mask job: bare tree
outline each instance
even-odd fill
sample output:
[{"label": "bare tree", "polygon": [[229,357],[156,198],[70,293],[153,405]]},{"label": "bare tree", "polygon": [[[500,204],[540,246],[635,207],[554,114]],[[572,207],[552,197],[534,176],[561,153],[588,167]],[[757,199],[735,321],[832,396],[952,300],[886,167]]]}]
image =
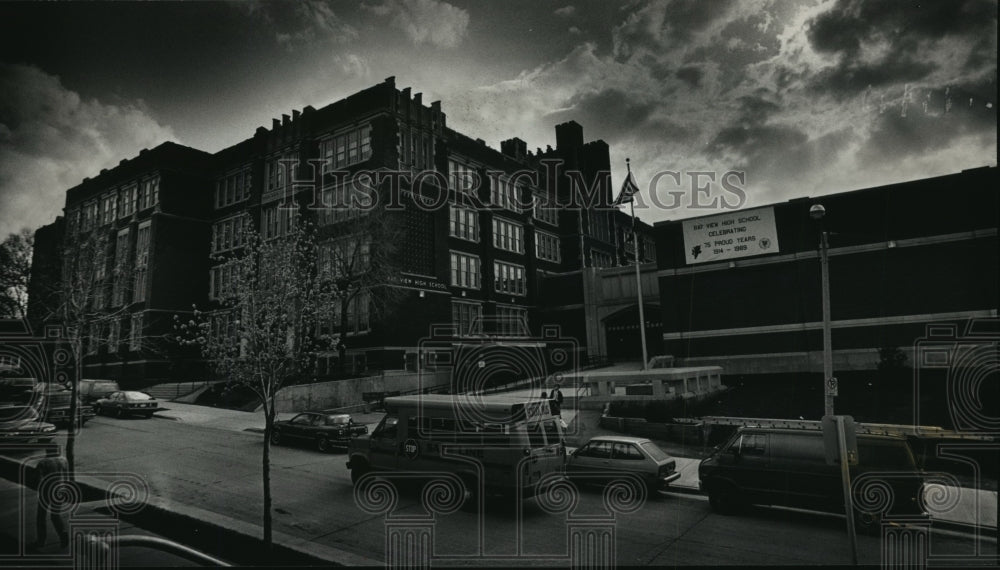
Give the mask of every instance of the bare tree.
[{"label": "bare tree", "polygon": [[27,228],[18,233],[11,233],[0,245],[0,318],[25,318],[27,314],[27,295],[30,276],[34,238],[33,233]]},{"label": "bare tree", "polygon": [[332,236],[319,245],[319,268],[325,282],[332,284],[338,302],[333,314],[334,330],[340,341],[336,345],[338,356],[338,372],[342,377],[345,372],[347,339],[356,324],[351,320],[376,319],[388,313],[401,297],[401,291],[397,288],[389,286],[399,275],[398,245],[405,236],[399,213],[383,210],[355,211],[354,215],[338,222],[332,229]]},{"label": "bare tree", "polygon": [[265,239],[248,226],[243,229],[243,247],[230,257],[218,260],[228,265],[225,282],[221,286],[222,309],[206,313],[196,309],[188,321],[175,316],[178,341],[182,344],[199,346],[205,357],[221,376],[253,390],[263,404],[265,427],[262,457],[264,542],[268,552],[272,552],[272,504],[270,474],[270,444],[276,412],[275,397],[282,386],[301,378],[313,371],[316,352],[336,341],[336,337],[316,335],[318,324],[327,319],[337,291],[316,268],[317,250],[314,226],[297,214],[290,218],[281,236]]}]

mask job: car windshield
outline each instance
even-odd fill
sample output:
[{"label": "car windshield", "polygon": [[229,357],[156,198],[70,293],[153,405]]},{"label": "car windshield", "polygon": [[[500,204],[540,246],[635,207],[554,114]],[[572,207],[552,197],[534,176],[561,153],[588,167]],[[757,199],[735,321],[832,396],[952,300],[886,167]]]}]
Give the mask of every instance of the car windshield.
[{"label": "car windshield", "polygon": [[344,425],[348,424],[350,420],[350,416],[339,415],[326,416],[326,425]]},{"label": "car windshield", "polygon": [[20,420],[27,420],[31,421],[35,420],[39,417],[32,407],[19,406],[0,408],[0,422],[6,422]]},{"label": "car windshield", "polygon": [[650,441],[642,443],[641,446],[650,456],[653,460],[657,461],[661,461],[669,458],[669,455],[662,450],[654,443]]},{"label": "car windshield", "polygon": [[149,400],[152,398],[149,395],[141,392],[131,391],[127,391],[125,394],[127,399],[132,400]]}]

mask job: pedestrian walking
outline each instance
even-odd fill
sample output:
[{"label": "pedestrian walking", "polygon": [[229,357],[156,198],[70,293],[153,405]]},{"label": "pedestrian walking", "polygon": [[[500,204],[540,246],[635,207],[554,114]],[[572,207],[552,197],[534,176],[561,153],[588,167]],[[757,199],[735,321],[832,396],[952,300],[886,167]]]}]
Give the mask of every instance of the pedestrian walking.
[{"label": "pedestrian walking", "polygon": [[38,475],[38,493],[36,511],[36,539],[33,544],[34,548],[39,549],[45,545],[47,534],[47,515],[60,538],[60,545],[65,548],[69,545],[69,536],[61,514],[51,491],[68,480],[68,463],[62,455],[58,445],[51,445],[47,450],[46,457],[37,464],[36,471]]}]

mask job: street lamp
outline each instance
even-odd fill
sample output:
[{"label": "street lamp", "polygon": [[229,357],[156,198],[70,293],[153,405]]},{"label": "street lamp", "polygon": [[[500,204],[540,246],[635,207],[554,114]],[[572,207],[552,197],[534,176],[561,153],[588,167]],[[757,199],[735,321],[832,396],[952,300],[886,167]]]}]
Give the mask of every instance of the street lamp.
[{"label": "street lamp", "polygon": [[823,342],[823,375],[824,397],[824,415],[829,416],[834,415],[834,397],[836,393],[836,387],[833,375],[830,297],[829,284],[828,244],[828,232],[824,230],[823,221],[826,211],[822,204],[815,204],[810,207],[809,214],[811,218],[818,221],[820,225],[820,251],[822,294]]}]

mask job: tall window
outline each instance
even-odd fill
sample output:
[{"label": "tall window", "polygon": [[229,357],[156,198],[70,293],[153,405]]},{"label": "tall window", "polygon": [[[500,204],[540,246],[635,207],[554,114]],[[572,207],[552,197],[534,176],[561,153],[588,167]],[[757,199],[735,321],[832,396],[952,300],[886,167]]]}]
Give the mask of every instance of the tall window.
[{"label": "tall window", "polygon": [[494,176],[492,180],[492,186],[491,195],[493,204],[519,213],[523,211],[521,204],[518,187],[507,176]]},{"label": "tall window", "polygon": [[433,167],[433,150],[434,143],[432,135],[421,130],[404,126],[400,126],[397,151],[398,150],[400,164],[401,168],[429,169]]},{"label": "tall window", "polygon": [[137,184],[130,184],[121,190],[120,195],[120,217],[127,217],[133,215],[136,209],[136,205],[138,189]]},{"label": "tall window", "polygon": [[525,271],[523,266],[496,261],[494,263],[494,291],[515,295],[526,295],[526,284]]},{"label": "tall window", "polygon": [[215,196],[215,208],[222,208],[245,200],[249,198],[251,189],[251,171],[249,166],[229,173],[216,181]]},{"label": "tall window", "polygon": [[290,188],[294,177],[294,173],[298,163],[298,154],[293,151],[287,151],[281,155],[270,158],[265,164],[266,192],[275,191]]},{"label": "tall window", "polygon": [[555,226],[558,226],[558,211],[556,208],[544,207],[542,206],[549,205],[541,195],[536,195],[534,199],[533,214],[536,220]]},{"label": "tall window", "polygon": [[120,338],[120,322],[116,317],[108,322],[108,352],[113,353],[117,352]]},{"label": "tall window", "polygon": [[449,184],[451,189],[459,192],[470,193],[475,192],[479,178],[477,170],[465,164],[453,160],[449,160]]},{"label": "tall window", "polygon": [[[369,331],[371,327],[370,318],[370,299],[367,293],[361,292],[349,301],[345,318],[347,329],[347,334],[351,335],[363,333]],[[338,301],[334,306],[332,326],[334,331],[339,331],[340,320],[342,307]]]},{"label": "tall window", "polygon": [[141,344],[143,336],[143,312],[131,314],[131,324],[129,340],[129,349],[132,351],[137,351],[141,349]]},{"label": "tall window", "polygon": [[493,218],[493,243],[495,247],[517,253],[524,253],[524,232],[523,227],[519,224],[499,218]]},{"label": "tall window", "polygon": [[264,239],[269,239],[285,235],[292,226],[296,212],[295,206],[288,207],[278,204],[262,209],[261,230],[261,234]]},{"label": "tall window", "polygon": [[212,233],[212,252],[217,253],[237,248],[244,244],[244,233],[249,220],[247,213],[230,217],[213,224]]},{"label": "tall window", "polygon": [[107,194],[103,198],[102,211],[103,215],[102,224],[108,224],[117,219],[117,192],[112,192]]},{"label": "tall window", "polygon": [[137,234],[134,276],[133,298],[133,302],[139,302],[146,300],[147,278],[147,271],[149,255],[151,230],[150,222],[147,221],[139,225]]},{"label": "tall window", "polygon": [[455,326],[459,336],[471,336],[479,333],[482,320],[482,303],[477,303],[456,301],[452,301],[452,322]]},{"label": "tall window", "polygon": [[231,297],[235,294],[235,271],[236,265],[233,263],[227,263],[212,268],[210,271],[210,288],[209,297],[213,300],[225,300]]},{"label": "tall window", "polygon": [[535,254],[537,258],[558,263],[561,261],[560,249],[560,245],[558,236],[539,231],[535,231]]},{"label": "tall window", "polygon": [[460,287],[474,289],[479,289],[481,286],[480,259],[476,256],[452,251],[450,254],[451,258],[451,284]]},{"label": "tall window", "polygon": [[160,181],[159,176],[143,180],[139,184],[138,208],[140,211],[155,206],[158,202],[159,187]]},{"label": "tall window", "polygon": [[107,251],[103,245],[94,251],[94,271],[93,275],[94,279],[93,287],[94,287],[93,307],[96,309],[103,309],[107,307],[108,300],[106,283],[107,267]]},{"label": "tall window", "polygon": [[349,130],[340,132],[320,143],[321,154],[327,171],[332,171],[367,160],[371,155],[371,128],[369,124]]},{"label": "tall window", "polygon": [[530,332],[528,328],[528,311],[524,308],[499,305],[496,307],[497,325],[496,333],[500,336],[530,336]]},{"label": "tall window", "polygon": [[363,273],[369,269],[370,261],[371,239],[356,235],[345,237],[322,243],[319,249],[319,269],[332,276],[355,275]]},{"label": "tall window", "polygon": [[352,183],[347,183],[334,186],[324,187],[322,193],[322,208],[318,215],[320,225],[327,225],[358,217],[366,212],[364,206],[369,203],[371,194],[367,195]]},{"label": "tall window", "polygon": [[479,218],[478,214],[475,210],[451,206],[450,209],[450,235],[475,242],[479,242],[479,226],[478,222]]},{"label": "tall window", "polygon": [[123,305],[126,301],[128,288],[129,278],[128,265],[130,250],[130,233],[128,227],[118,232],[116,241],[114,271],[113,297],[112,302],[115,307]]},{"label": "tall window", "polygon": [[591,236],[608,243],[611,243],[611,235],[610,226],[608,218],[608,213],[605,211],[590,211],[590,217],[589,232]]}]

